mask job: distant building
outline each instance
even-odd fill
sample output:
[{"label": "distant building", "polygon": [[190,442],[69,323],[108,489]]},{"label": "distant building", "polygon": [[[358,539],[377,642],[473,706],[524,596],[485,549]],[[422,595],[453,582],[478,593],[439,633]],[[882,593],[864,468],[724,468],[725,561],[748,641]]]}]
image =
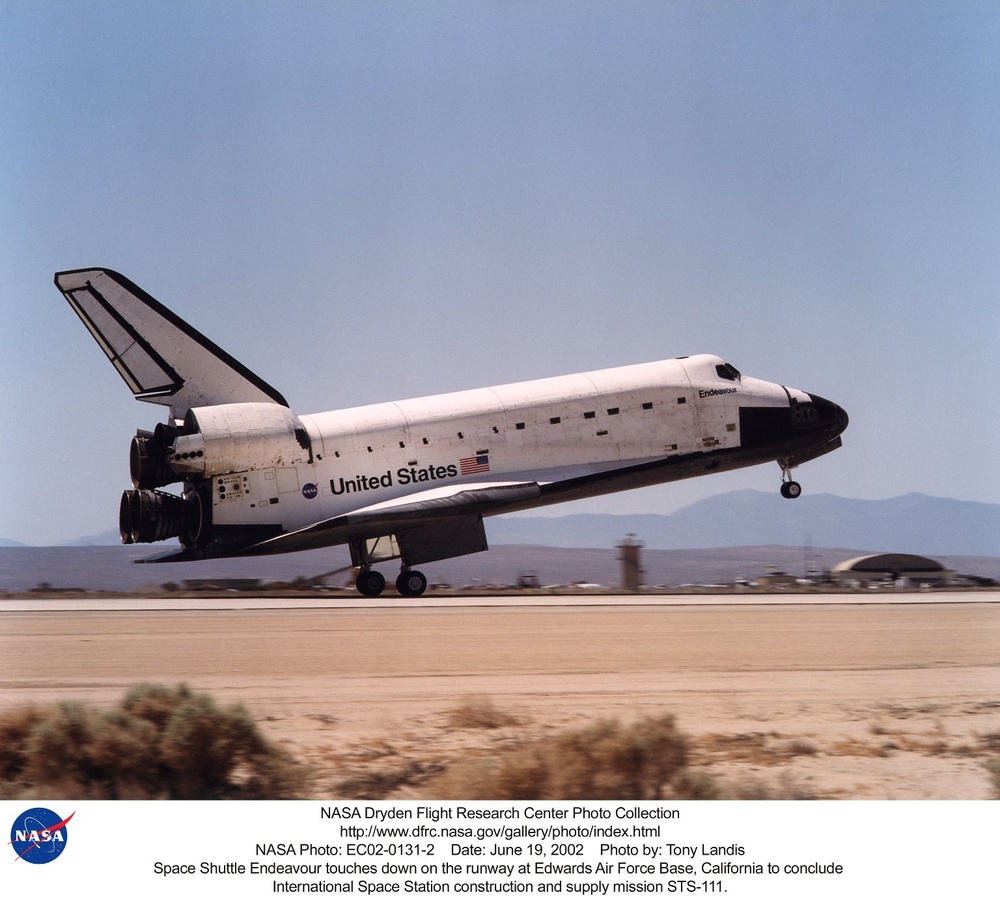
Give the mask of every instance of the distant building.
[{"label": "distant building", "polygon": [[945,568],[941,563],[929,558],[910,554],[887,553],[857,557],[838,564],[833,571],[833,579],[839,584],[848,586],[891,585],[902,587],[926,585],[939,586],[951,583],[955,580],[955,573]]},{"label": "distant building", "polygon": [[785,588],[795,587],[800,582],[793,576],[781,571],[773,570],[767,574],[753,579],[752,585],[756,587]]},{"label": "distant building", "polygon": [[644,541],[637,539],[634,534],[629,534],[624,540],[617,542],[616,547],[619,551],[619,559],[621,563],[621,587],[628,591],[637,591],[642,587],[644,580],[644,571],[641,564],[641,551],[645,545]]},{"label": "distant building", "polygon": [[260,579],[252,578],[203,578],[199,579],[184,579],[185,590],[192,591],[255,591],[260,589]]}]

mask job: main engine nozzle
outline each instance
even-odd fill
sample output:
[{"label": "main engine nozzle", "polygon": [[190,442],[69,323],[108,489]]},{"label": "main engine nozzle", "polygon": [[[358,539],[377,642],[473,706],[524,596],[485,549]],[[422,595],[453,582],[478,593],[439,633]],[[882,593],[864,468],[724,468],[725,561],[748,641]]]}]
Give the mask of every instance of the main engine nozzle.
[{"label": "main engine nozzle", "polygon": [[158,424],[153,432],[141,431],[132,439],[129,458],[131,480],[134,488],[138,490],[152,490],[178,481],[183,479],[172,468],[169,455],[169,449],[180,435],[184,435],[184,431],[179,428]]},{"label": "main engine nozzle", "polygon": [[124,491],[120,502],[119,517],[120,536],[123,544],[148,543],[185,535],[191,537],[197,536],[202,521],[200,499],[196,496],[189,500],[166,492],[141,489]]}]

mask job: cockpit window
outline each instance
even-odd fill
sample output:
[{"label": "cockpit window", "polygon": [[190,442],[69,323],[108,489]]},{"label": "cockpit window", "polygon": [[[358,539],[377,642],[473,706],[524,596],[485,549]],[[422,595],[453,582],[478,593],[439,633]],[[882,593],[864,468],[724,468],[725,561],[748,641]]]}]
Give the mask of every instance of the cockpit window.
[{"label": "cockpit window", "polygon": [[733,381],[737,381],[741,379],[741,374],[735,367],[728,363],[716,365],[716,372],[720,378]]}]

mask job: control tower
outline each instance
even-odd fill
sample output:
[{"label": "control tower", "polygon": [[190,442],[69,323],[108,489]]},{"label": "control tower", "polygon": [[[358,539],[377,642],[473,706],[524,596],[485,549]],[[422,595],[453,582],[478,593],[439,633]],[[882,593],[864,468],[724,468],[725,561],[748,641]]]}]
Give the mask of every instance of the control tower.
[{"label": "control tower", "polygon": [[618,542],[615,547],[619,550],[619,560],[621,564],[621,587],[628,591],[637,592],[643,584],[643,578],[644,572],[641,566],[641,551],[645,546],[645,542],[636,538],[635,534],[628,534],[625,539]]}]

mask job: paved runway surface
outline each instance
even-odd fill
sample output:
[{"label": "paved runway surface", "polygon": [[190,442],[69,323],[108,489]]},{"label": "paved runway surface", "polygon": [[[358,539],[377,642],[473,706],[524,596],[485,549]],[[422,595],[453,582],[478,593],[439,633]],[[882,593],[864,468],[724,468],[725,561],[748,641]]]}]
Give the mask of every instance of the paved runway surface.
[{"label": "paved runway surface", "polygon": [[[332,796],[340,776],[366,765],[438,761],[610,716],[625,719],[670,711],[692,739],[697,763],[738,787],[767,786],[843,798],[982,798],[992,795],[985,769],[988,735],[1000,731],[1000,594],[991,591],[837,595],[721,595],[464,597],[401,599],[51,600],[0,601],[0,706],[71,698],[109,706],[135,681],[182,682],[212,693],[220,703],[243,702],[270,733],[319,769],[316,796]],[[470,695],[486,696],[521,723],[491,733],[455,727],[453,709]]]}]

